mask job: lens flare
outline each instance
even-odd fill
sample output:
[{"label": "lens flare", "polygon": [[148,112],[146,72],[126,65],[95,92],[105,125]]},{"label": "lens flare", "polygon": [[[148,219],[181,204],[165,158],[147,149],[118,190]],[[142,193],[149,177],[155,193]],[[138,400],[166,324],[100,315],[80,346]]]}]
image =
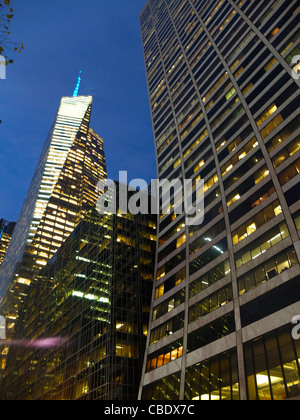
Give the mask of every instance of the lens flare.
[{"label": "lens flare", "polygon": [[51,337],[47,338],[39,339],[33,341],[27,340],[10,340],[12,341],[4,340],[0,340],[0,347],[2,346],[17,347],[23,347],[39,349],[48,349],[55,348],[59,347],[63,345],[67,342],[67,338],[55,337]]}]

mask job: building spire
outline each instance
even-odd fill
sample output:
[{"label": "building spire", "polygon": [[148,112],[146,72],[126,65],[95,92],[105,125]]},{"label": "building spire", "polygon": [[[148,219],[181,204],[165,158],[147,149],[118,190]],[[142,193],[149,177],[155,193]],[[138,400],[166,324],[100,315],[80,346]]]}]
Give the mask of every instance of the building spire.
[{"label": "building spire", "polygon": [[81,81],[81,77],[82,71],[80,71],[79,74],[77,84],[73,94],[73,97],[77,97],[78,95],[80,85]]}]

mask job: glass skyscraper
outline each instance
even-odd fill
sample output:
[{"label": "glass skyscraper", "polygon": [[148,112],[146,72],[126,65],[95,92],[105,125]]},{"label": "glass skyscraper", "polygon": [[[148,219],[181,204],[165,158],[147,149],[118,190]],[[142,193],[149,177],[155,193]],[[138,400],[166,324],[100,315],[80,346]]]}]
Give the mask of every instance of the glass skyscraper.
[{"label": "glass skyscraper", "polygon": [[140,14],[140,20],[151,111],[152,115],[159,179],[192,179],[194,187],[198,180],[204,180],[205,202],[205,217],[202,225],[186,226],[184,215],[161,214],[158,229],[158,249],[150,328],[139,398],[150,400],[221,400],[225,399],[276,400],[300,397],[300,342],[292,337],[292,318],[300,312],[300,229],[300,118],[299,114],[300,82],[295,65],[300,55],[299,2],[289,0],[148,0]]},{"label": "glass skyscraper", "polygon": [[1,219],[0,222],[0,268],[1,266],[7,251],[16,223],[14,222],[10,222],[3,219]]},{"label": "glass skyscraper", "polygon": [[62,338],[68,340],[60,347],[29,348],[31,347],[12,348],[8,356],[7,368],[0,386],[2,399],[30,400],[136,400],[138,395],[149,319],[151,292],[153,285],[153,268],[156,245],[156,217],[144,215],[118,214],[107,213],[100,216],[94,208],[77,227],[48,264],[38,275],[37,281],[33,283],[26,300],[26,310],[21,313],[16,329],[16,339],[24,340],[55,339]]},{"label": "glass skyscraper", "polygon": [[75,96],[71,97],[63,97],[51,128],[22,208],[11,242],[0,270],[0,307],[1,315],[7,316],[8,331],[13,332],[19,309],[27,295],[29,287],[39,271],[43,268],[75,228],[86,213],[95,203],[100,194],[97,185],[100,180],[107,177],[103,141],[90,127],[91,110],[93,100],[92,96]]}]

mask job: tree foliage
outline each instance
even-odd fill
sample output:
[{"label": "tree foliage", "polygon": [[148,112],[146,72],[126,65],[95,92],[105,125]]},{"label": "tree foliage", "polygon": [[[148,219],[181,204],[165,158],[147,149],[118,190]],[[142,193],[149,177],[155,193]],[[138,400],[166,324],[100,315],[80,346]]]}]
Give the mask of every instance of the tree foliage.
[{"label": "tree foliage", "polygon": [[24,47],[22,43],[12,41],[10,37],[11,35],[10,28],[12,19],[14,15],[14,11],[11,5],[11,0],[0,0],[0,55],[4,56],[6,60],[6,64],[14,63],[11,57],[11,53],[12,51],[21,53],[23,51]]}]

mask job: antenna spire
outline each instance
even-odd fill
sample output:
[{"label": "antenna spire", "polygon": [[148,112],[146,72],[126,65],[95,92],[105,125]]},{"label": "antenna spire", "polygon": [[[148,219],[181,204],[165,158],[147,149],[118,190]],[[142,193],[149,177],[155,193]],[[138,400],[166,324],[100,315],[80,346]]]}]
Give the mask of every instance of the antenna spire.
[{"label": "antenna spire", "polygon": [[73,97],[77,97],[78,95],[80,85],[81,81],[81,77],[82,71],[80,71],[79,74],[77,84],[73,94]]}]

